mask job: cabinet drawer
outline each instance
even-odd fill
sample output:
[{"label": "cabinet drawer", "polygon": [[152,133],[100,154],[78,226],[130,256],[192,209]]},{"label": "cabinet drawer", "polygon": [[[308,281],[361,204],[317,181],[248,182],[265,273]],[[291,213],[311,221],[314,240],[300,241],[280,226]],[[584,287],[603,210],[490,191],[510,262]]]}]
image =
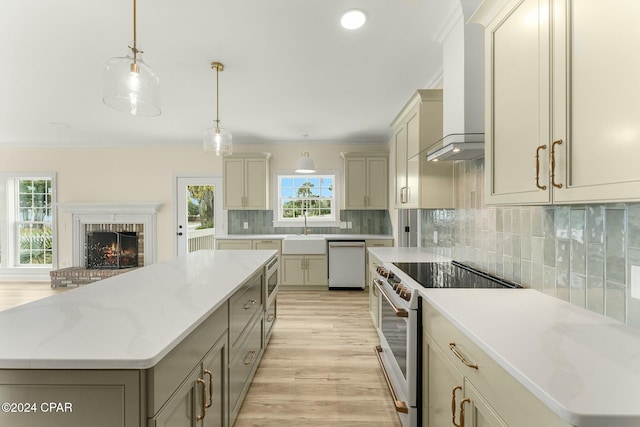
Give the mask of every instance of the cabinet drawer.
[{"label": "cabinet drawer", "polygon": [[240,340],[230,357],[231,360],[229,368],[229,403],[232,414],[236,413],[236,407],[241,401],[241,397],[249,380],[254,367],[258,364],[262,348],[262,321],[259,319],[252,324],[250,331]]},{"label": "cabinet drawer", "polygon": [[147,412],[150,416],[154,416],[161,407],[184,380],[210,349],[213,344],[226,333],[228,322],[228,305],[225,303],[192,332],[154,367],[147,370],[147,387],[148,391]]},{"label": "cabinet drawer", "polygon": [[[479,347],[475,344],[455,326],[431,305],[427,303],[423,305],[423,327],[428,341],[440,347],[447,357],[454,365],[468,380],[509,426],[538,427],[542,425],[550,427],[567,426],[562,420]],[[477,365],[477,369],[467,366],[461,359],[472,365]]]},{"label": "cabinet drawer", "polygon": [[250,279],[230,298],[229,317],[229,330],[230,342],[233,347],[247,325],[256,313],[262,310],[262,281],[263,275],[259,273],[254,276]]}]

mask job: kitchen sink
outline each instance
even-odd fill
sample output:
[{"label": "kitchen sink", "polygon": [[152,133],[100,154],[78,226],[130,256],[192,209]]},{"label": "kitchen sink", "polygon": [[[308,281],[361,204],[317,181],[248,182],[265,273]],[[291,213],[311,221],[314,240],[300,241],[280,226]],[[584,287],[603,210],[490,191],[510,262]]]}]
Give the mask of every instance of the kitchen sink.
[{"label": "kitchen sink", "polygon": [[326,254],[327,246],[324,236],[320,235],[300,235],[288,235],[283,238],[282,245],[282,254],[286,255],[289,254]]}]

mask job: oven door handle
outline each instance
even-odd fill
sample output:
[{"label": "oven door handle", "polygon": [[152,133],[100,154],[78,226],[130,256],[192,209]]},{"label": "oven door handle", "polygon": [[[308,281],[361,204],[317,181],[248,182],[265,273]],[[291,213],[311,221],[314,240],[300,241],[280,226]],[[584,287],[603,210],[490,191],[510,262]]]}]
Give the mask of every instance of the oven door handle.
[{"label": "oven door handle", "polygon": [[377,287],[379,291],[384,297],[390,305],[394,311],[397,317],[405,318],[409,318],[409,314],[407,310],[400,308],[397,307],[386,294],[382,288],[381,283],[381,281],[376,279],[374,282],[375,286]]},{"label": "oven door handle", "polygon": [[393,401],[394,401],[394,405],[397,412],[408,414],[409,409],[405,401],[398,400],[394,389],[383,362],[382,359],[381,354],[383,351],[382,347],[378,345],[374,347],[375,353],[382,370],[383,374]]}]

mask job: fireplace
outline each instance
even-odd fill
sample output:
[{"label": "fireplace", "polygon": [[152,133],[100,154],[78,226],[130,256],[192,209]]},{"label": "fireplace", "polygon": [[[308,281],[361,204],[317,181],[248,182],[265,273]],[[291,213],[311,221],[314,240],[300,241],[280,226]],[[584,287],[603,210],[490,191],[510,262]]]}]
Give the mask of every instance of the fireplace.
[{"label": "fireplace", "polygon": [[139,254],[138,233],[134,231],[117,231],[101,230],[99,231],[90,231],[86,233],[86,247],[87,251],[86,260],[86,267],[89,269],[120,269],[137,267],[139,260]]}]

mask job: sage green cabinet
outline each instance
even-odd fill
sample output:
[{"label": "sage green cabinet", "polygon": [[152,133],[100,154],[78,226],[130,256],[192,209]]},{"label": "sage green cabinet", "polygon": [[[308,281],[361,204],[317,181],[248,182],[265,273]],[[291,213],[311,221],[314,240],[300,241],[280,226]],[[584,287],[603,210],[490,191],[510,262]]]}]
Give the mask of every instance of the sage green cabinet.
[{"label": "sage green cabinet", "polygon": [[454,203],[453,182],[453,162],[428,162],[426,158],[426,149],[443,137],[442,90],[438,89],[417,90],[391,124],[394,134],[392,142],[395,152],[395,205],[396,209],[433,208],[452,208]]},{"label": "sage green cabinet", "polygon": [[252,240],[235,239],[221,240],[216,239],[216,250],[252,250]]},{"label": "sage green cabinet", "polygon": [[344,209],[363,210],[383,210],[388,208],[388,157],[387,153],[341,153],[344,160],[345,180],[345,205]]},{"label": "sage green cabinet", "polygon": [[422,309],[423,321],[423,427],[438,427],[450,424],[452,416],[458,424],[461,418],[465,419],[464,426],[482,427],[486,426],[495,427],[570,427],[569,423],[565,422],[476,344],[452,322],[426,300]]},{"label": "sage green cabinet", "polygon": [[234,154],[223,157],[223,175],[224,195],[223,208],[230,210],[241,210],[245,209],[258,210],[264,210],[269,208],[269,164],[270,154],[266,153],[248,153],[244,154]]},{"label": "sage green cabinet", "polygon": [[272,249],[277,250],[279,254],[281,251],[281,239],[262,239],[258,240],[246,239],[216,239],[216,249],[221,250],[257,250]]},{"label": "sage green cabinet", "polygon": [[281,286],[305,286],[324,287],[328,285],[328,268],[326,255],[282,255],[281,260],[282,275]]},{"label": "sage green cabinet", "polygon": [[596,0],[486,0],[476,13],[475,21],[485,25],[486,101],[486,184],[486,203],[494,205],[543,204],[636,201],[640,199],[640,172],[636,160],[640,152],[640,127],[638,123],[640,88],[637,84],[637,77],[640,72],[640,57],[628,53],[637,50],[637,24],[640,19],[640,9],[636,0],[618,0],[614,5]]},{"label": "sage green cabinet", "polygon": [[145,414],[140,406],[141,384],[144,373],[138,370],[8,370],[0,370],[0,401],[3,405],[3,409],[0,413],[0,426],[33,427],[81,427],[102,425],[112,427],[138,427],[145,424]]},{"label": "sage green cabinet", "polygon": [[211,349],[203,359],[201,363],[192,370],[186,380],[182,383],[156,416],[149,420],[148,427],[182,427],[186,426],[205,427],[228,427],[228,393],[227,365],[228,351],[227,335],[225,333]]}]

